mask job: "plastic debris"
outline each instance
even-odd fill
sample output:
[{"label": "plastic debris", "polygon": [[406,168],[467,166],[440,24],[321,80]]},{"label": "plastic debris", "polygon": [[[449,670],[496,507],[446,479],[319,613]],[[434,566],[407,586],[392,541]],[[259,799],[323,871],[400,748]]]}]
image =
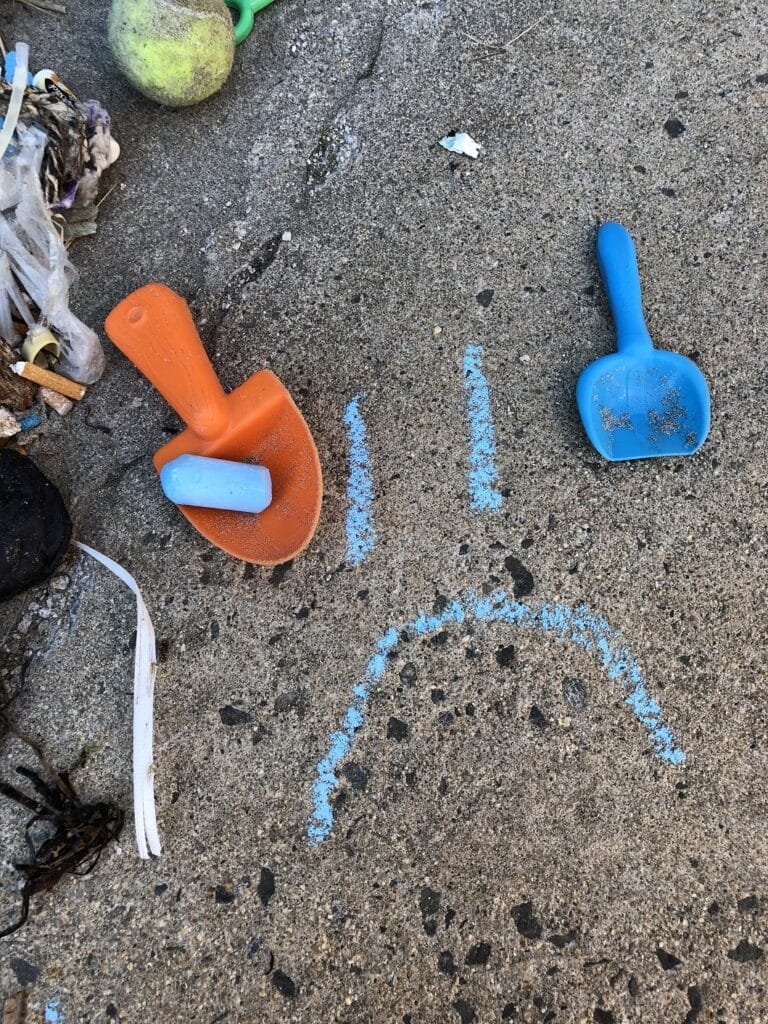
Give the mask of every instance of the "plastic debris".
[{"label": "plastic debris", "polygon": [[475,160],[479,156],[480,147],[471,136],[464,132],[459,132],[452,135],[443,137],[440,141],[440,145],[448,151],[467,156]]},{"label": "plastic debris", "polygon": [[22,43],[5,55],[3,76],[0,80],[0,113],[6,112],[0,139],[0,337],[16,348],[31,328],[54,328],[61,347],[60,370],[68,377],[88,384],[97,381],[106,363],[97,335],[73,315],[69,307],[69,290],[76,274],[64,247],[72,238],[96,231],[97,195],[101,174],[119,155],[119,146],[112,138],[109,114],[94,99],[82,104],[51,69],[44,69],[33,76],[28,71],[28,48]]},{"label": "plastic debris", "polygon": [[[47,206],[65,219],[71,209],[92,204],[96,199],[100,175],[119,157],[119,147],[111,135],[111,123],[107,111],[95,100],[80,101],[52,70],[46,69],[28,77],[28,84],[24,93],[19,119],[22,125],[38,129],[46,135],[47,143],[41,166],[41,182]],[[10,76],[16,67],[16,52],[11,50],[5,57],[5,82],[0,81],[0,111],[8,100]]]},{"label": "plastic debris", "polygon": [[27,87],[27,76],[29,49],[27,43],[18,43],[16,48],[11,91],[0,137],[0,160],[3,158],[16,130],[25,92]]},{"label": "plastic debris", "polygon": [[45,368],[59,359],[61,351],[59,342],[50,330],[40,325],[35,325],[28,332],[20,351],[23,359],[28,362],[36,364]]},{"label": "plastic debris", "polygon": [[34,325],[34,317],[14,275],[10,262],[6,254],[0,250],[0,337],[12,344],[17,344],[20,338],[19,328],[13,314],[14,309],[27,329]]},{"label": "plastic debris", "polygon": [[42,418],[40,414],[36,412],[17,417],[18,418],[18,422],[23,432],[27,432],[41,426],[42,422]]},{"label": "plastic debris", "polygon": [[69,308],[69,291],[75,272],[45,205],[39,179],[40,163],[45,145],[45,136],[35,128],[23,129],[19,126],[20,144],[15,156],[5,158],[0,167],[0,247],[7,257],[14,275],[40,311],[41,319],[55,328],[62,344],[61,368],[69,377],[90,384],[101,377],[106,360],[96,333],[76,318]]},{"label": "plastic debris", "polygon": [[157,670],[154,627],[136,581],[121,565],[87,545],[75,541],[75,545],[105,566],[131,590],[136,597],[137,615],[134,679],[133,752],[133,783],[136,838],[139,856],[143,859],[160,856],[161,848],[157,827],[154,793],[153,741],[153,703],[155,680]]}]

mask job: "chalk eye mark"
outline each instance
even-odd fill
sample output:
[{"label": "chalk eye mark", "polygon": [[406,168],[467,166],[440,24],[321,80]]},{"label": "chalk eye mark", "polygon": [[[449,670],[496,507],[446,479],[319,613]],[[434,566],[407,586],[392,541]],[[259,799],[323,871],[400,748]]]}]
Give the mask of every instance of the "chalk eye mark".
[{"label": "chalk eye mark", "polygon": [[496,450],[494,425],[491,411],[489,387],[483,371],[483,348],[477,345],[468,345],[465,351],[463,364],[465,385],[467,393],[468,415],[470,430],[470,439],[468,483],[470,495],[470,506],[474,512],[500,511],[503,497],[497,489],[498,475],[495,463]]},{"label": "chalk eye mark", "polygon": [[[483,348],[478,345],[468,345],[464,353],[463,368],[469,425],[468,482],[471,509],[477,513],[500,510],[503,498],[497,488],[498,472],[495,463],[496,449],[494,424],[491,410],[489,386],[483,371]],[[376,539],[373,521],[373,507],[374,497],[371,460],[368,448],[366,425],[359,406],[365,395],[360,393],[347,404],[344,414],[348,445],[348,468],[346,534],[346,560],[352,567],[360,567],[374,548]]]},{"label": "chalk eye mark", "polygon": [[349,447],[349,473],[347,491],[348,507],[346,521],[347,546],[346,555],[349,564],[356,567],[362,564],[375,543],[375,534],[372,517],[373,491],[370,456],[368,452],[366,427],[359,409],[359,404],[364,395],[358,395],[347,404],[344,415]]}]

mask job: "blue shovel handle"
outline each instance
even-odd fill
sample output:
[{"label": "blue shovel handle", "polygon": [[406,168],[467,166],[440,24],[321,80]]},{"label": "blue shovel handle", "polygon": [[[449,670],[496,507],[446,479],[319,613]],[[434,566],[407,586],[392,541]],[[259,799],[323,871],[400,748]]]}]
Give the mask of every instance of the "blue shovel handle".
[{"label": "blue shovel handle", "polygon": [[615,222],[607,222],[599,228],[597,239],[597,251],[598,261],[616,332],[617,349],[621,351],[653,348],[652,342],[643,317],[640,282],[635,247],[630,235],[623,226]]}]

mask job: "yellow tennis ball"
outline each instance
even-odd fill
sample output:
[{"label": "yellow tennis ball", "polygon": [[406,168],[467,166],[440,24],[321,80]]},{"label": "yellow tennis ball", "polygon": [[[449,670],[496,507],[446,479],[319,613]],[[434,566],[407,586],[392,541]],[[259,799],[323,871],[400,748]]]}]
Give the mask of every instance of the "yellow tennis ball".
[{"label": "yellow tennis ball", "polygon": [[109,18],[109,41],[119,68],[137,89],[152,100],[173,107],[192,105],[205,99],[220,89],[230,73],[234,57],[235,42],[232,20],[223,0],[113,0]]}]

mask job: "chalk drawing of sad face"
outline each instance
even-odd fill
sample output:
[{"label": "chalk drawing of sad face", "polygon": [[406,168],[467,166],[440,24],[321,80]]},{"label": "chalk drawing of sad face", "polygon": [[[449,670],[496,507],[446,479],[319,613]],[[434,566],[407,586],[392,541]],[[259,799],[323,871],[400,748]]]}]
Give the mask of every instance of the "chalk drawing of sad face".
[{"label": "chalk drawing of sad face", "polygon": [[[674,898],[675,875],[665,870],[666,842],[676,823],[677,791],[685,754],[639,661],[617,630],[594,606],[546,599],[529,570],[536,562],[505,549],[487,556],[501,562],[495,582],[483,568],[453,592],[439,593],[423,610],[389,618],[372,631],[340,701],[336,727],[318,744],[313,775],[307,782],[306,857],[329,904],[321,924],[330,963],[350,963],[350,1010],[328,1019],[408,1021],[573,1020],[562,1007],[591,1015],[596,1006],[615,1006],[610,978],[618,977],[626,999],[643,976],[628,948],[640,934],[648,944],[666,941],[655,922]],[[361,587],[377,585],[365,577],[379,551],[374,480],[381,471],[370,458],[366,395],[350,400],[345,415],[349,455],[346,563],[359,567]],[[468,514],[492,518],[502,506],[491,405],[481,348],[469,345],[464,354],[463,380],[469,436],[466,483]],[[659,969],[652,944],[650,971]],[[583,991],[575,1000],[563,990]]]},{"label": "chalk drawing of sad face", "polygon": [[[404,642],[442,638],[448,628],[495,624],[512,637],[521,630],[553,637],[589,654],[601,668],[609,684],[647,734],[650,747],[657,758],[671,765],[683,764],[685,756],[662,717],[662,707],[649,693],[638,662],[605,618],[584,604],[574,607],[559,603],[526,604],[519,599],[532,591],[532,577],[516,559],[510,559],[519,566],[512,594],[501,589],[489,594],[467,590],[430,614],[424,613],[411,620],[390,625],[372,643],[371,653],[359,679],[351,688],[350,703],[338,730],[331,735],[326,753],[318,763],[312,789],[313,811],[307,827],[308,840],[315,845],[330,837],[334,823],[332,800],[339,783],[339,772],[364,727],[367,707],[376,688],[383,683],[394,651]],[[495,442],[488,387],[482,370],[482,349],[472,344],[466,348],[463,367],[467,396],[470,442],[468,482],[471,508],[477,512],[499,510],[502,501],[495,464]],[[347,557],[352,565],[361,565],[374,544],[372,514],[373,484],[359,395],[348,404],[345,415],[350,451],[347,526]]]},{"label": "chalk drawing of sad face", "polygon": [[[655,948],[680,953],[681,913],[694,876],[680,823],[681,787],[688,785],[684,733],[663,710],[658,681],[645,675],[644,659],[593,602],[568,601],[543,594],[536,550],[514,538],[514,499],[502,491],[493,415],[481,348],[468,346],[457,388],[466,406],[444,431],[419,449],[434,413],[424,405],[421,423],[401,428],[402,450],[419,468],[430,455],[440,460],[440,497],[420,520],[401,518],[384,482],[403,466],[386,467],[375,395],[352,397],[345,412],[348,453],[346,564],[357,567],[360,605],[390,609],[351,627],[343,677],[336,675],[334,719],[328,733],[316,739],[305,781],[305,863],[326,901],[318,924],[329,964],[350,965],[317,985],[335,1001],[341,984],[348,999],[328,1019],[396,1022],[621,1020],[630,1007],[655,1020],[665,997],[684,1020],[693,978],[665,974]],[[398,539],[411,528],[429,535],[399,563]],[[382,566],[393,589],[370,604]],[[396,499],[409,492],[421,469],[411,468],[411,479]],[[462,512],[472,543],[462,544]],[[412,565],[423,565],[421,578],[412,578]],[[452,433],[456,442],[432,451]]]}]

